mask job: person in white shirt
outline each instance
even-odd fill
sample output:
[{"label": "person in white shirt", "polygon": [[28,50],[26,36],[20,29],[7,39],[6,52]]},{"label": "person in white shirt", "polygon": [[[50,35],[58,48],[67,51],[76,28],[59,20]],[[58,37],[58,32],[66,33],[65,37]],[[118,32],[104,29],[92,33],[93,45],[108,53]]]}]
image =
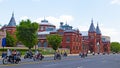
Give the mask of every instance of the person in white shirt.
[{"label": "person in white shirt", "polygon": [[38,53],[38,50],[36,50],[35,55],[38,55],[39,51]]},{"label": "person in white shirt", "polygon": [[7,49],[7,55],[8,57],[12,55],[11,50],[9,49]]}]

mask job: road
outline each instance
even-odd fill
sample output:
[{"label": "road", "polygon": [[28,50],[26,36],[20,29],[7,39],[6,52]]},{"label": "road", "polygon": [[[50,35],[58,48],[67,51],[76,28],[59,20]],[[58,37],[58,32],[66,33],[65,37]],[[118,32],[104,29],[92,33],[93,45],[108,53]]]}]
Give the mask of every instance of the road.
[{"label": "road", "polygon": [[53,60],[53,57],[49,57],[45,58],[43,61],[39,61],[27,60],[29,59],[23,60],[22,58],[22,62],[21,62],[18,64],[13,64],[3,65],[0,61],[0,68],[120,68],[120,54],[112,54],[110,55],[97,55],[93,56],[91,55],[85,58],[80,58],[80,56],[76,56],[62,57],[62,60]]}]

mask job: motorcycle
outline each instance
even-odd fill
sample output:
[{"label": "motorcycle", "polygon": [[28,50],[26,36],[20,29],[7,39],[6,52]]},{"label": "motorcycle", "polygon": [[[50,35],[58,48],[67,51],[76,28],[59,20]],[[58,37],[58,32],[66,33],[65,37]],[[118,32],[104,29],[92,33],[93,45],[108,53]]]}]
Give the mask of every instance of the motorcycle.
[{"label": "motorcycle", "polygon": [[56,59],[61,60],[61,55],[59,54],[55,54],[54,56],[54,60],[58,60]]},{"label": "motorcycle", "polygon": [[80,58],[84,58],[88,56],[87,55],[86,53],[81,53],[78,55],[82,57]]},{"label": "motorcycle", "polygon": [[66,57],[67,57],[67,53],[64,53],[63,56]]},{"label": "motorcycle", "polygon": [[[6,56],[4,57],[3,58],[2,63],[5,64],[11,63],[15,63],[18,64],[21,60],[19,56],[14,57],[16,56]],[[15,58],[15,59],[14,60],[14,58]]]},{"label": "motorcycle", "polygon": [[34,61],[39,60],[43,60],[44,56],[41,54],[37,54],[39,55],[34,55],[33,58]]},{"label": "motorcycle", "polygon": [[26,53],[24,57],[25,60],[27,58],[32,59],[33,58],[33,54],[27,53]]}]

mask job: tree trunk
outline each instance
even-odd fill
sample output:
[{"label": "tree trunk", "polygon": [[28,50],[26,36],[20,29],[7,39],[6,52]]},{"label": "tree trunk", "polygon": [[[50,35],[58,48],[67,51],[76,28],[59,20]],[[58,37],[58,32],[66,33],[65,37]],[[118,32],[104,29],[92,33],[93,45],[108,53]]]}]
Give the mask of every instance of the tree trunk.
[{"label": "tree trunk", "polygon": [[31,51],[31,47],[29,47],[29,51]]}]

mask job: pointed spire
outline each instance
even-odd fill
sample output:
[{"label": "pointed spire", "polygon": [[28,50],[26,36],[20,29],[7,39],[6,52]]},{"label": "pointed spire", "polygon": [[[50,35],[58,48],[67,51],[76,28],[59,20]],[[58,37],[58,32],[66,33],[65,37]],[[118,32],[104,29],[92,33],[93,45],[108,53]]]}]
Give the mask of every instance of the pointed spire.
[{"label": "pointed spire", "polygon": [[99,26],[97,22],[96,32],[97,34],[101,34],[101,29],[100,31]]},{"label": "pointed spire", "polygon": [[93,23],[93,17],[91,20],[91,23]]},{"label": "pointed spire", "polygon": [[91,20],[91,24],[88,32],[96,32],[96,30],[93,23],[93,17]]},{"label": "pointed spire", "polygon": [[66,24],[67,26],[67,22],[66,20]]},{"label": "pointed spire", "polygon": [[44,20],[41,20],[41,22],[48,23],[48,20],[45,19],[45,15],[44,17]]},{"label": "pointed spire", "polygon": [[44,19],[45,21],[45,17],[44,15]]},{"label": "pointed spire", "polygon": [[14,12],[12,12],[12,17],[14,17]]},{"label": "pointed spire", "polygon": [[9,22],[8,26],[11,27],[16,27],[16,22],[14,17],[14,13],[13,11],[12,16]]}]

